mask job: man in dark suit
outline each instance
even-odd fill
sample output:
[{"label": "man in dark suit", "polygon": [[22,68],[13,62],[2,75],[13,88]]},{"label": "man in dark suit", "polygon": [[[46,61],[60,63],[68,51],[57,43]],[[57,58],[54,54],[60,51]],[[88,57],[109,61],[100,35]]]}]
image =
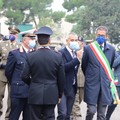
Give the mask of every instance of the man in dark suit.
[{"label": "man in dark suit", "polygon": [[21,47],[20,45],[20,48],[14,50],[9,52],[8,58],[7,61],[5,70],[5,74],[10,84],[10,92],[11,106],[11,110],[9,116],[9,120],[18,120],[21,113],[22,111],[23,113],[23,120],[29,120],[28,116],[29,112],[27,100],[28,96],[28,90],[29,86],[25,83],[22,80],[21,76],[24,66],[24,64],[26,60],[26,56],[28,51],[34,47],[36,42],[35,41],[35,35],[27,33],[23,36]]},{"label": "man in dark suit", "polygon": [[30,84],[29,95],[28,100],[30,108],[30,120],[55,120],[54,111],[55,106],[59,101],[62,96],[63,92],[64,84],[65,80],[65,76],[63,62],[61,54],[50,49],[49,44],[50,46],[50,36],[53,32],[51,29],[51,28],[44,26],[45,27],[41,27],[35,34],[36,34],[38,38],[38,42],[40,45],[40,46],[37,51],[32,53],[28,54],[27,58],[27,62],[26,62],[24,71],[23,72],[23,79],[26,83]]},{"label": "man in dark suit", "polygon": [[[119,96],[120,99],[120,50],[118,51],[116,51],[114,63],[113,62],[114,73],[115,79],[118,79],[118,84],[116,86]],[[106,120],[110,120],[111,116],[114,112],[114,111],[117,106],[117,104],[113,104],[113,103],[109,105],[106,113]]]},{"label": "man in dark suit", "polygon": [[[94,115],[97,111],[97,120],[106,120],[105,116],[105,112],[107,107],[107,105],[111,104],[112,100],[112,98],[110,90],[110,81],[105,69],[108,65],[112,68],[115,56],[115,49],[109,44],[106,41],[108,37],[108,29],[104,26],[99,26],[96,30],[96,41],[95,41],[87,46],[85,46],[84,51],[82,62],[82,69],[85,76],[84,95],[84,100],[87,104],[87,111],[86,120],[93,120]],[[108,64],[105,66],[103,66],[104,64],[108,59]],[[100,55],[101,55],[99,58],[97,57]]]},{"label": "man in dark suit", "polygon": [[61,50],[60,51],[63,57],[65,70],[66,80],[64,89],[64,93],[62,97],[61,101],[58,105],[58,115],[57,119],[60,120],[69,120],[70,118],[70,116],[74,102],[75,98],[75,95],[77,91],[77,73],[78,67],[80,63],[82,55],[83,50],[79,50],[80,48],[78,42],[78,36],[74,33],[70,33],[67,37],[66,42],[67,44],[65,48]]}]

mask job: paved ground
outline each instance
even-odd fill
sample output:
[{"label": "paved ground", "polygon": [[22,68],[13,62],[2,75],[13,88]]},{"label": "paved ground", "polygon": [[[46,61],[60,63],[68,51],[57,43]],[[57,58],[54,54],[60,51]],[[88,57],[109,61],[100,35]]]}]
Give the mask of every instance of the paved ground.
[{"label": "paved ground", "polygon": [[[118,105],[111,117],[111,120],[120,120],[120,115],[119,117],[120,111],[120,105]],[[85,120],[86,110],[86,104],[83,102],[81,105],[81,106],[82,112],[81,110],[83,117],[81,120]],[[96,120],[96,114],[94,117],[94,120]]]},{"label": "paved ground", "polygon": [[[120,115],[119,117],[120,113],[120,105],[118,105],[113,114],[111,118],[111,120],[120,120]],[[86,105],[83,101],[81,105],[81,110],[82,116],[81,120],[85,120],[86,110]],[[6,95],[3,101],[3,106],[4,104],[3,110],[3,114],[0,119],[0,120],[4,120],[4,117],[6,109],[6,103],[7,97],[6,98],[7,94],[7,93],[6,91]],[[55,111],[57,117],[57,107],[55,110]],[[94,117],[94,120],[96,120],[96,114]],[[21,116],[19,120],[22,120],[22,118]]]}]

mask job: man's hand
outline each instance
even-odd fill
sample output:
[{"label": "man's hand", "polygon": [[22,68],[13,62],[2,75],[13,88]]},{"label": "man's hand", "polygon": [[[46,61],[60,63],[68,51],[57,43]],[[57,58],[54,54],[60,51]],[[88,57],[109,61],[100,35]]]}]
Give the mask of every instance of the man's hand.
[{"label": "man's hand", "polygon": [[61,98],[59,98],[58,103],[62,102],[61,101]]},{"label": "man's hand", "polygon": [[83,54],[84,50],[83,52],[83,48],[81,49],[76,52],[77,56],[77,58],[81,61]]}]

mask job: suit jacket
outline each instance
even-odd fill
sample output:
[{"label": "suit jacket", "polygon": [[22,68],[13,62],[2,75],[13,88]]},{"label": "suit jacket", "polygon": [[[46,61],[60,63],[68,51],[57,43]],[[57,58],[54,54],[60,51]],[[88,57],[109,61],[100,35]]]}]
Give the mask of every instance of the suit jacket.
[{"label": "suit jacket", "polygon": [[62,54],[64,62],[65,71],[66,79],[64,91],[65,95],[69,95],[69,91],[73,88],[73,84],[74,78],[76,82],[75,81],[74,89],[76,94],[77,90],[77,73],[79,65],[79,63],[80,63],[78,59],[76,58],[73,59],[71,55],[67,49],[66,48],[66,47],[60,51]]},{"label": "suit jacket", "polygon": [[28,58],[26,63],[25,66],[23,73],[23,79],[26,83],[30,84],[30,87],[28,101],[31,104],[35,104],[39,105],[48,104],[56,104],[58,103],[58,99],[62,97],[64,85],[65,77],[64,69],[63,64],[62,58],[61,54],[58,53],[50,49],[46,48],[41,48],[36,51],[32,53],[28,54]]},{"label": "suit jacket", "polygon": [[[97,104],[98,98],[101,98],[102,102],[103,105],[107,105],[111,104],[112,100],[112,98],[110,90],[110,82],[102,66],[92,51],[89,45],[87,46],[85,46],[84,51],[82,62],[82,69],[85,76],[84,94],[84,101],[88,104],[96,105]],[[114,63],[115,53],[115,49],[111,46],[112,45],[106,44],[104,48],[104,51],[103,51],[112,69],[113,61]]]},{"label": "suit jacket", "polygon": [[[114,75],[117,80],[118,78],[118,84],[115,86],[120,86],[120,53],[116,52],[116,57],[113,64],[114,71]],[[119,92],[119,94],[120,94],[120,93]]]},{"label": "suit jacket", "polygon": [[10,94],[11,97],[20,98],[27,98],[28,96],[28,92],[29,86],[25,83],[24,82],[21,77],[22,72],[24,67],[24,64],[26,60],[26,55],[25,51],[21,52],[20,53],[20,49],[15,49],[17,50],[14,50],[10,52],[9,53],[6,66],[5,70],[5,74],[7,78],[10,83],[11,87]]}]

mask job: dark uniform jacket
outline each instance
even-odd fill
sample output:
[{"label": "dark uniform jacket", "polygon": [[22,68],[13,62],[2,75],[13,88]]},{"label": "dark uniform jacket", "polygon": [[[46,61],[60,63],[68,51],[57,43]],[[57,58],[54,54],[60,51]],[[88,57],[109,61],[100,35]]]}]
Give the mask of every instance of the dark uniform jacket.
[{"label": "dark uniform jacket", "polygon": [[8,56],[7,62],[5,70],[5,74],[10,83],[11,87],[10,94],[11,97],[20,98],[24,98],[28,97],[28,92],[29,86],[25,83],[24,82],[21,77],[22,72],[24,67],[24,64],[26,60],[26,53],[25,51],[21,52],[20,53],[20,49],[16,49],[16,50],[11,51]]},{"label": "dark uniform jacket", "polygon": [[[98,100],[99,96],[101,96],[102,102],[103,105],[107,105],[111,104],[112,100],[112,98],[110,90],[110,82],[102,66],[92,51],[89,45],[87,46],[85,46],[84,51],[82,63],[82,69],[85,76],[85,80],[84,93],[84,100],[87,104],[96,105]],[[104,51],[103,51],[110,64],[111,67],[111,69],[114,61],[115,55],[115,50],[111,45],[107,44],[106,44],[104,48]]]},{"label": "dark uniform jacket", "polygon": [[26,83],[30,84],[30,87],[28,100],[30,104],[35,104],[39,105],[48,104],[56,104],[58,103],[58,99],[62,97],[64,85],[65,78],[64,69],[62,62],[62,57],[60,53],[56,53],[56,52],[48,48],[41,48],[36,51],[28,54],[28,58],[26,63],[25,68],[23,72],[23,79]]}]

